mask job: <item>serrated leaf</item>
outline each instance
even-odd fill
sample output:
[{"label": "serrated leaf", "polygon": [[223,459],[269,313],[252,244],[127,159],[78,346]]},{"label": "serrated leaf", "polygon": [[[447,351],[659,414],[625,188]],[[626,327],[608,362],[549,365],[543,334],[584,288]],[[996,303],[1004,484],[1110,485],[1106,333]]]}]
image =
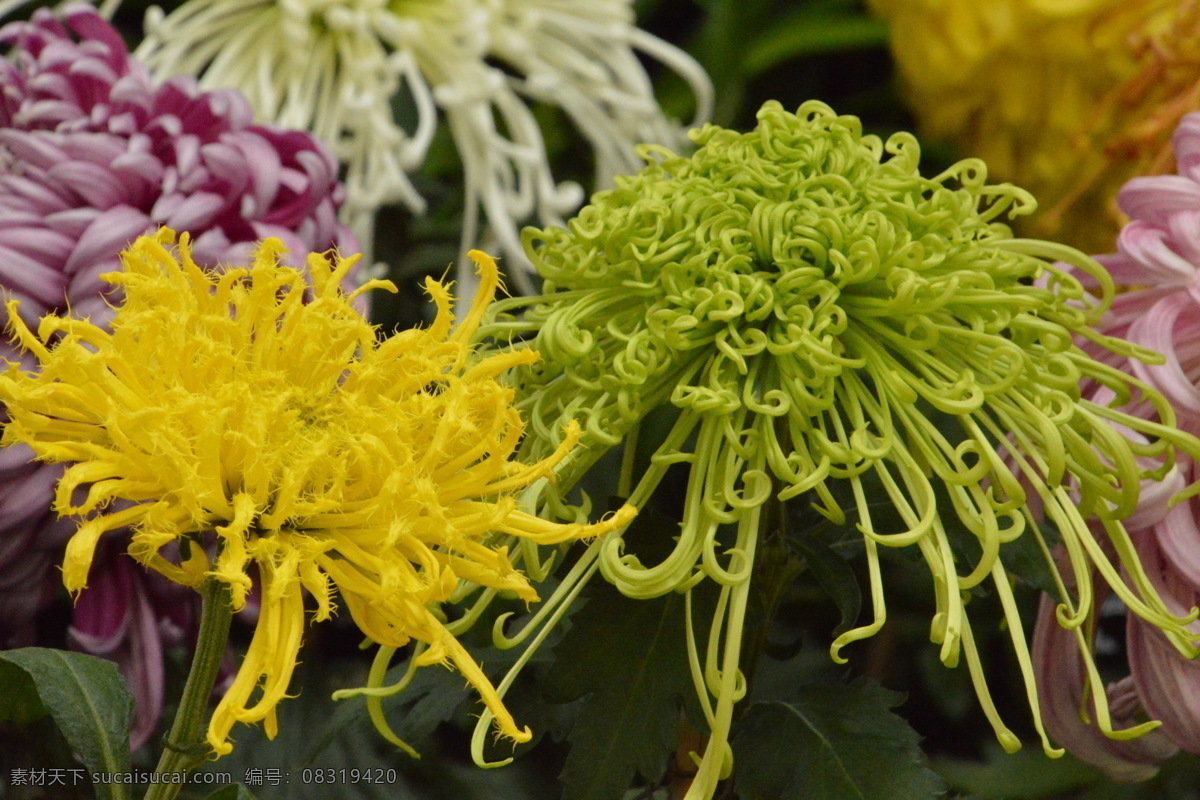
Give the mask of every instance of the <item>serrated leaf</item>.
[{"label": "serrated leaf", "polygon": [[[448,669],[432,667],[419,670],[411,683],[389,708],[389,715],[392,719],[395,732],[403,739],[414,745],[429,740],[440,723],[452,718],[463,701],[473,701],[474,697],[466,683],[459,674]],[[495,662],[489,661],[486,666],[491,666]]]},{"label": "serrated leaf", "polygon": [[926,766],[917,735],[904,720],[889,711],[900,702],[901,696],[872,682],[860,681],[850,685],[821,685],[797,691],[794,702],[769,701],[753,704],[735,726],[733,741],[736,785],[742,800],[904,800],[929,800],[940,795],[944,788],[941,779]]},{"label": "serrated leaf", "polygon": [[227,785],[207,796],[206,800],[255,800],[254,796],[242,783],[236,783]]},{"label": "serrated leaf", "polygon": [[[126,772],[130,771],[129,730],[134,702],[113,662],[78,653],[44,648],[26,648],[0,653],[0,660],[26,672],[35,687],[38,698],[87,769],[92,772]],[[128,797],[126,786],[118,784],[96,784],[95,791],[99,799],[121,800]]]},{"label": "serrated leaf", "polygon": [[687,667],[683,597],[675,594],[648,600],[630,600],[608,585],[598,583],[589,588],[590,600],[555,651],[556,661],[545,684],[550,698],[565,702],[587,697],[568,738],[571,748],[561,776],[565,800],[620,800],[636,774],[653,781],[661,775],[678,737],[682,695],[693,690]]},{"label": "serrated leaf", "polygon": [[[452,718],[458,707],[471,697],[463,679],[447,669],[426,668],[418,671],[412,682],[401,695],[385,702],[384,707],[393,729],[400,738],[420,751],[439,724]],[[369,722],[365,702],[360,697],[337,702],[327,724],[299,762],[304,767],[316,766],[329,748],[349,731],[360,727],[374,734],[374,729]],[[403,664],[390,670],[385,684],[398,679],[407,666]]]}]

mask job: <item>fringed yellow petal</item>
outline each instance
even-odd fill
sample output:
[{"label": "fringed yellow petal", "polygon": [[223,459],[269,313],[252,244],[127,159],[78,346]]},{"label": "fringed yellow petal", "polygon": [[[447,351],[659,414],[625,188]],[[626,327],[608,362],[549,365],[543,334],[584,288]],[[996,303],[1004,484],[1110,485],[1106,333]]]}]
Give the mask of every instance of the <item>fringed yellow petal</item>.
[{"label": "fringed yellow petal", "polygon": [[87,587],[87,579],[96,547],[101,536],[107,532],[126,526],[138,520],[146,514],[147,508],[143,506],[133,507],[85,521],[67,543],[63,566],[63,582],[68,591],[75,594]]},{"label": "fringed yellow petal", "polygon": [[206,273],[191,260],[188,239],[165,230],[139,239],[122,255],[123,270],[104,277],[125,291],[108,332],[79,319],[46,317],[36,337],[8,302],[9,325],[17,342],[42,363],[40,371],[24,372],[12,364],[0,379],[0,394],[12,421],[4,430],[4,443],[26,442],[45,461],[75,461],[57,488],[56,506],[62,513],[95,514],[111,502],[132,501],[139,505],[84,521],[67,546],[63,580],[73,593],[83,589],[97,542],[106,532],[133,524],[129,555],[169,579],[193,587],[208,577],[229,586],[232,609],[242,610],[258,573],[263,604],[252,641],[233,684],[215,712],[207,739],[218,754],[228,753],[234,724],[264,722],[268,735],[275,733],[275,707],[286,695],[304,628],[304,591],[315,597],[315,619],[331,617],[339,594],[364,634],[391,648],[422,642],[421,664],[451,660],[480,692],[507,737],[523,741],[531,734],[516,727],[484,673],[433,612],[466,584],[511,592],[532,603],[538,596],[511,557],[507,533],[546,543],[593,537],[627,525],[635,511],[629,506],[596,525],[543,522],[519,510],[518,493],[553,476],[580,436],[577,424],[552,454],[522,465],[513,461],[525,427],[499,374],[538,359],[530,349],[477,357],[468,343],[500,285],[494,260],[473,251],[481,276],[481,289],[455,330],[450,291],[434,280],[426,285],[438,311],[433,324],[382,340],[350,302],[368,289],[396,289],[388,281],[371,281],[348,296],[341,287],[358,256],[311,254],[304,272],[281,265],[283,242],[268,238],[254,250],[250,266]]}]

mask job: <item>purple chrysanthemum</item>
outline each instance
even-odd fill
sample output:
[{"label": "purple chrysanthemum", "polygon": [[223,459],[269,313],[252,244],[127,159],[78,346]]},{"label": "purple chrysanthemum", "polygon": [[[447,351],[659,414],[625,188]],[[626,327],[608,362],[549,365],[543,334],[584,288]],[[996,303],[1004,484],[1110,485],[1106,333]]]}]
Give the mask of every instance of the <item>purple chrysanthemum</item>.
[{"label": "purple chrysanthemum", "polygon": [[[1127,291],[1117,296],[1101,330],[1164,354],[1167,360],[1158,366],[1107,359],[1163,394],[1176,409],[1178,428],[1200,435],[1200,113],[1184,116],[1173,138],[1178,174],[1131,179],[1118,194],[1118,204],[1131,220],[1118,237],[1118,253],[1098,258]],[[1126,622],[1126,644],[1130,677],[1109,687],[1109,692],[1124,696],[1127,712],[1161,720],[1161,728],[1144,741],[1108,742],[1064,704],[1063,713],[1047,716],[1047,728],[1075,754],[1120,778],[1142,778],[1154,773],[1156,763],[1179,749],[1200,753],[1200,662],[1183,659],[1161,634],[1130,613]],[[1200,499],[1192,498],[1167,509],[1168,488],[1145,486],[1138,514],[1141,524],[1127,524],[1148,574],[1173,614],[1200,605]],[[1073,644],[1054,622],[1053,601],[1043,600],[1034,655],[1044,663],[1043,678],[1061,698],[1078,695],[1079,675],[1071,656]],[[1174,479],[1181,485],[1200,478],[1200,466],[1183,460]],[[1113,395],[1096,388],[1092,400],[1108,403]]]},{"label": "purple chrysanthemum", "polygon": [[[43,9],[30,20],[0,27],[0,43],[9,47],[7,58],[0,58],[0,289],[17,299],[28,322],[67,307],[100,323],[108,318],[111,287],[98,276],[119,269],[118,254],[135,237],[164,225],[193,235],[192,256],[204,266],[244,262],[255,242],[267,237],[280,237],[298,257],[332,248],[355,253],[359,245],[335,216],[342,199],[335,159],[322,143],[307,133],[251,124],[252,113],[245,99],[235,91],[200,92],[192,80],[181,78],[154,85],[143,66],[131,58],[119,34],[89,6],[76,5],[57,16]],[[52,571],[75,524],[56,520],[50,507],[60,467],[33,463],[27,447],[8,447],[0,456],[0,647],[32,642],[36,614],[53,600],[57,576]],[[115,655],[139,695],[138,735],[147,735],[161,706],[161,636],[165,611],[153,601],[155,589],[142,571],[96,572],[113,576],[84,593],[76,608],[71,638],[82,649]],[[0,360],[21,361],[18,350],[0,341]]]}]

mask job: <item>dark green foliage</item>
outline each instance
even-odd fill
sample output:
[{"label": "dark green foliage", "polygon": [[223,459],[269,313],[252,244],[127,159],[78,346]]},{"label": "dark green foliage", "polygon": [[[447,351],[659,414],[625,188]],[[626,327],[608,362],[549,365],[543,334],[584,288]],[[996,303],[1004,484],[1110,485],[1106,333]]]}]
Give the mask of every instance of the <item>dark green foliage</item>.
[{"label": "dark green foliage", "polygon": [[[14,723],[34,723],[47,712],[89,772],[123,773],[130,771],[129,732],[134,702],[113,662],[77,653],[43,648],[25,648],[0,653],[0,696],[5,698],[3,718]],[[115,784],[97,784],[95,788],[97,798],[119,800],[128,797],[127,787]],[[7,701],[11,696],[16,701],[10,705]]]},{"label": "dark green foliage", "polygon": [[862,679],[850,685],[821,685],[798,691],[793,702],[771,701],[753,704],[738,723],[733,740],[739,796],[744,800],[927,800],[942,794],[942,780],[925,766],[917,734],[890,710],[901,702],[902,696]]},{"label": "dark green foliage", "polygon": [[556,649],[554,670],[546,672],[546,690],[553,699],[565,702],[585,698],[567,738],[571,748],[561,777],[565,800],[619,800],[636,775],[654,784],[665,770],[667,758],[679,739],[683,698],[693,691],[686,658],[684,597],[674,594],[649,600],[629,600],[604,583],[592,585],[586,610]]}]

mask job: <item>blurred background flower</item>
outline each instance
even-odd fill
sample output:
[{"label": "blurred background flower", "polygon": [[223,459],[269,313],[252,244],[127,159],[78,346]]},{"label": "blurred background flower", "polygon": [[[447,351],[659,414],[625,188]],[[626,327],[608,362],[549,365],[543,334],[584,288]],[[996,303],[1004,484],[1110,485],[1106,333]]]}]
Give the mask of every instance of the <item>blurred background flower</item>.
[{"label": "blurred background flower", "polygon": [[[188,77],[157,84],[127,51],[120,35],[89,6],[75,5],[58,17],[41,9],[30,22],[13,22],[0,29],[0,41],[8,49],[0,67],[0,278],[5,294],[19,300],[25,321],[65,309],[103,325],[116,298],[99,275],[119,269],[118,252],[139,235],[165,224],[193,232],[196,262],[208,267],[243,260],[255,241],[267,236],[281,237],[296,255],[337,247],[350,254],[358,249],[354,236],[336,220],[343,193],[337,181],[337,164],[326,147],[308,133],[254,125],[246,100],[233,90],[201,92]],[[63,547],[73,523],[55,518],[50,509],[60,466],[38,463],[25,445],[0,452],[0,645],[27,645],[50,632],[38,629],[38,616],[54,599]],[[178,628],[179,602],[142,571],[113,568],[94,598],[83,594],[72,624],[73,642],[83,649],[116,657],[139,697],[135,740],[148,736],[161,708],[162,639],[153,627]],[[28,365],[26,355],[7,342],[0,342],[0,358]]]},{"label": "blurred background flower", "polygon": [[[1148,365],[1107,356],[1107,360],[1164,394],[1177,410],[1179,428],[1200,433],[1200,113],[1185,115],[1172,136],[1176,174],[1133,178],[1117,194],[1117,204],[1130,219],[1119,235],[1116,253],[1099,257],[1118,284],[1127,290],[1119,294],[1101,326],[1107,332],[1166,355],[1164,364]],[[1052,731],[1080,757],[1123,779],[1148,777],[1177,748],[1200,754],[1200,663],[1171,655],[1169,643],[1130,614],[1126,619],[1127,675],[1108,687],[1126,698],[1125,708],[1163,722],[1153,739],[1160,743],[1147,752],[1145,745],[1133,742],[1104,746],[1076,710],[1053,720]],[[1194,497],[1168,509],[1165,494],[1148,484],[1139,505],[1139,523],[1131,525],[1145,568],[1169,606],[1178,614],[1200,604],[1200,502]],[[1061,691],[1079,692],[1077,669],[1072,666],[1079,656],[1057,652],[1052,611],[1044,599],[1037,626],[1043,681]],[[1195,461],[1183,461],[1175,485],[1200,478]],[[1113,398],[1107,388],[1094,387],[1091,394],[1099,403]],[[1144,417],[1149,409],[1139,403],[1131,411]]]},{"label": "blurred background flower", "polygon": [[926,138],[952,143],[962,155],[983,157],[998,178],[1016,181],[1033,192],[1044,210],[1028,229],[1094,253],[1107,250],[1123,219],[1112,198],[1130,176],[1170,171],[1169,139],[1181,115],[1200,108],[1200,2],[1175,0],[869,0],[873,9],[888,21],[901,84]]},{"label": "blurred background flower", "polygon": [[[557,225],[584,201],[583,187],[556,177],[548,158],[543,129],[547,109],[559,109],[566,123],[589,145],[593,188],[609,186],[614,175],[636,170],[635,145],[645,142],[681,144],[683,127],[663,115],[640,57],[660,61],[683,76],[694,92],[696,120],[709,117],[713,95],[707,75],[689,55],[638,28],[631,0],[596,0],[584,3],[555,0],[189,0],[167,14],[154,7],[146,18],[145,39],[136,51],[159,79],[181,74],[198,75],[204,88],[233,87],[245,92],[259,119],[310,130],[333,147],[347,165],[347,218],[365,242],[372,234],[374,213],[381,204],[399,202],[418,214],[427,206],[408,175],[423,166],[442,116],[454,141],[465,191],[461,252],[495,238],[513,266],[526,266],[516,232],[529,219]],[[523,291],[532,288],[529,274],[509,268],[508,274]],[[465,286],[474,281],[470,269],[459,269],[458,278]]]}]

